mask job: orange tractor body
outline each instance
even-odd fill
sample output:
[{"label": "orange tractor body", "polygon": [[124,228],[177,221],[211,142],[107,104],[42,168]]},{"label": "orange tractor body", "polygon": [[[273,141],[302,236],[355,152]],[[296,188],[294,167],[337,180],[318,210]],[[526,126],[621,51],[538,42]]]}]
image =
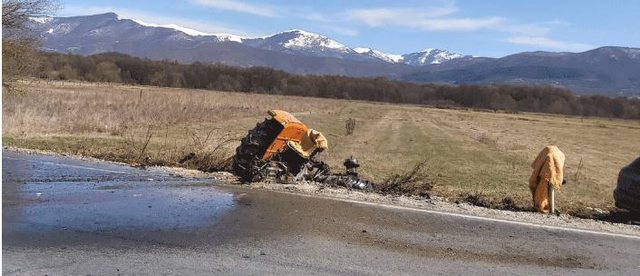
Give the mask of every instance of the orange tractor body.
[{"label": "orange tractor body", "polygon": [[276,121],[281,124],[283,128],[277,135],[271,144],[267,148],[262,158],[264,160],[268,160],[272,155],[286,149],[288,140],[296,143],[300,143],[308,129],[306,125],[301,122],[291,114],[285,111],[279,110],[271,110],[267,112]]}]

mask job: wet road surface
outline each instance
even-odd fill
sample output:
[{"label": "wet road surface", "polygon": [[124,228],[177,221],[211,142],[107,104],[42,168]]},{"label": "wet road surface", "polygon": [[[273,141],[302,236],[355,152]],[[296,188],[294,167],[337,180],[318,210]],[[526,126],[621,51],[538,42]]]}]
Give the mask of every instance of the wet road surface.
[{"label": "wet road surface", "polygon": [[104,162],[81,161],[54,156],[32,155],[3,151],[3,275],[98,275],[167,274],[174,275],[219,274],[469,274],[479,275],[514,274],[638,275],[640,268],[640,239],[571,232],[381,207],[341,201],[219,185],[208,179],[187,179],[171,175],[159,169],[142,170]]}]

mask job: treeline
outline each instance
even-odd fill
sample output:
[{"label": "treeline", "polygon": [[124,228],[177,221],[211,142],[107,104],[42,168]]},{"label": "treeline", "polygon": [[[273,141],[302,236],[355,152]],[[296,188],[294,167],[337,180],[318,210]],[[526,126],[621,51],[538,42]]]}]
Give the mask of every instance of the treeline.
[{"label": "treeline", "polygon": [[155,61],[136,58],[121,54],[111,53],[88,56],[69,55],[54,53],[43,53],[37,77],[54,80],[75,80],[107,82],[230,91],[332,98],[363,100],[396,103],[422,104],[445,107],[464,107],[511,111],[540,112],[584,116],[592,116],[633,119],[640,119],[640,100],[621,97],[613,98],[602,96],[576,96],[568,90],[559,88],[503,85],[467,85],[455,86],[436,84],[422,84],[396,81],[383,78],[361,78],[337,76],[304,76],[291,74],[278,70],[260,67],[244,68],[199,63],[183,64],[167,61]]}]

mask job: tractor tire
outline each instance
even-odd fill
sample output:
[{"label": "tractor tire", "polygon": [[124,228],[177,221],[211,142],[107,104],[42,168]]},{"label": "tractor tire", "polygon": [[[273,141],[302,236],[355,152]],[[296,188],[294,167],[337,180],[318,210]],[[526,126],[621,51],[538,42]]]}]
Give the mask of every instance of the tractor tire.
[{"label": "tractor tire", "polygon": [[266,119],[262,122],[257,124],[255,128],[249,131],[247,135],[241,140],[241,144],[236,149],[236,153],[233,159],[233,170],[243,183],[259,181],[260,177],[259,170],[264,163],[262,157],[268,148],[277,136],[279,131],[277,122],[272,119]]},{"label": "tractor tire", "polygon": [[615,205],[620,208],[629,210],[629,211],[640,214],[640,157],[620,171],[616,188],[613,193],[615,201]]}]

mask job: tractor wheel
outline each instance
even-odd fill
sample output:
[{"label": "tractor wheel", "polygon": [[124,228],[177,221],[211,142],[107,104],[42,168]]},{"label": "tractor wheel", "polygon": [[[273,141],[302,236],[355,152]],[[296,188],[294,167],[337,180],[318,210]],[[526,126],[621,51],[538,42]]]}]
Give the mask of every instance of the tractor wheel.
[{"label": "tractor wheel", "polygon": [[262,157],[268,147],[274,140],[278,133],[277,123],[271,119],[265,119],[265,121],[258,123],[254,129],[250,130],[246,136],[242,138],[241,143],[236,149],[236,153],[233,160],[233,169],[235,174],[240,177],[242,182],[251,182],[260,180],[259,170],[264,163]]}]

